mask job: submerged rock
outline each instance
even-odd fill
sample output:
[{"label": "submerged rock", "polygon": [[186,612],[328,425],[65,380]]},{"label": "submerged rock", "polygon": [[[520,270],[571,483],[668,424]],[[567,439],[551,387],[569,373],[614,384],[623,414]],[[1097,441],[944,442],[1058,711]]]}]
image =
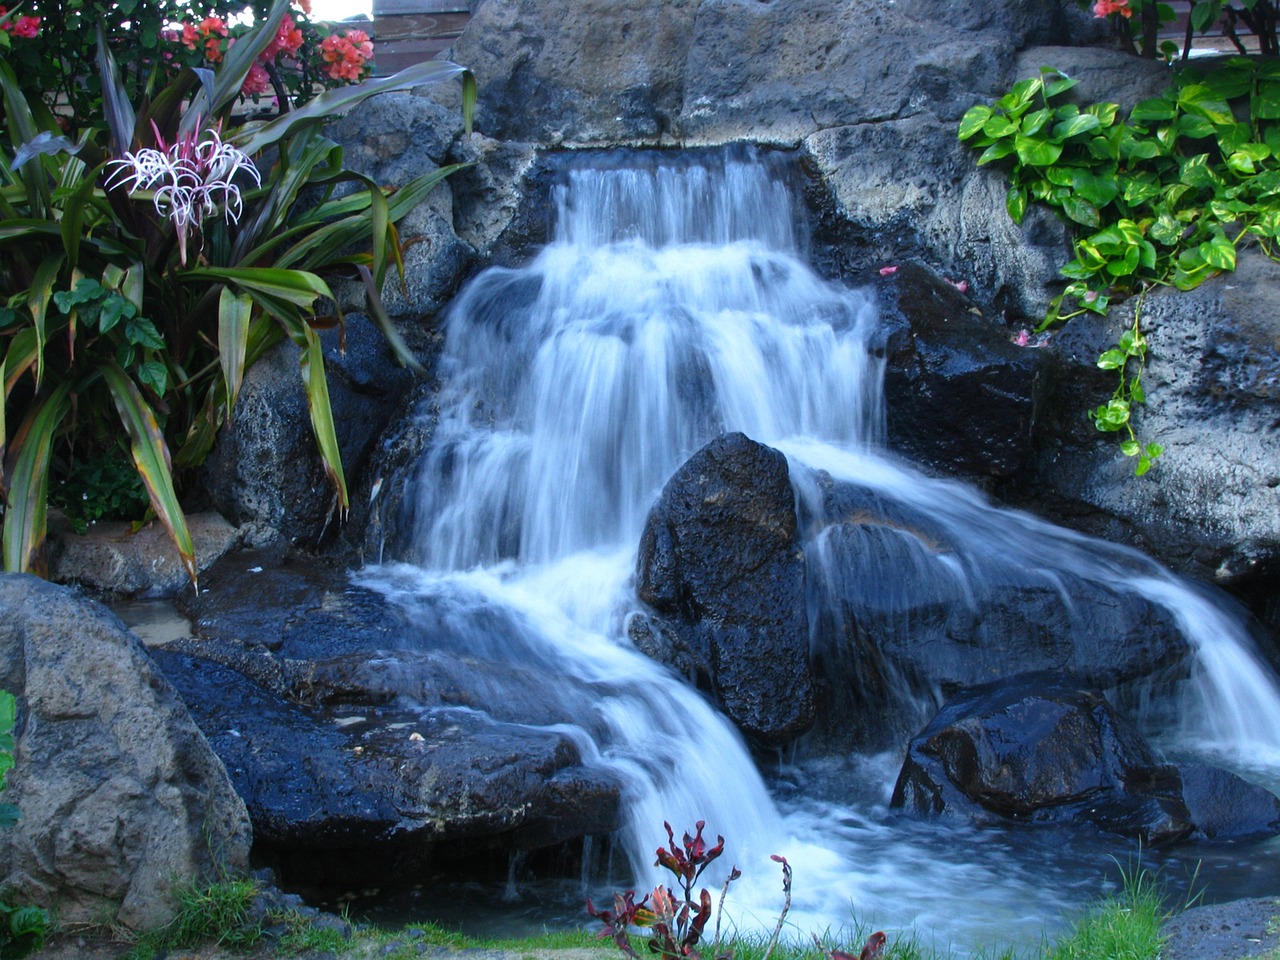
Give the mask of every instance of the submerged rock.
[{"label": "submerged rock", "polygon": [[148,658],[141,644],[107,608],[31,576],[4,574],[0,576],[0,687],[15,694],[18,701],[15,760],[3,798],[23,811],[16,827],[0,831],[0,884],[23,900],[55,908],[60,924],[118,924],[137,930],[159,927],[173,918],[177,891],[185,884],[203,884],[247,869],[251,839],[250,820],[223,767],[173,689]]},{"label": "submerged rock", "polygon": [[1086,823],[1154,845],[1193,837],[1220,839],[1280,833],[1280,800],[1225,771],[1199,766],[1178,767],[1164,762],[1129,723],[1097,692],[1063,674],[1029,674],[975,687],[950,700],[921,733],[911,741],[890,805],[918,816],[955,818],[977,823]]},{"label": "submerged rock", "polygon": [[786,459],[781,453],[734,432],[711,442],[687,461],[666,484],[644,527],[637,564],[637,595],[655,610],[658,637],[638,626],[640,648],[693,677],[706,688],[740,728],[751,737],[770,744],[783,744],[807,730],[815,717],[808,657],[808,627],[805,611],[804,562],[797,533],[794,499]]}]

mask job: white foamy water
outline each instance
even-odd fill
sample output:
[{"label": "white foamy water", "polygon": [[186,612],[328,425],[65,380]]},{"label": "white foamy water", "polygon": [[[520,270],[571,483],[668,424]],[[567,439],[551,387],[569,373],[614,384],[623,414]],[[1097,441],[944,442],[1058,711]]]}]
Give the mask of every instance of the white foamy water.
[{"label": "white foamy water", "polygon": [[[1149,597],[1171,610],[1196,652],[1182,739],[1277,766],[1280,695],[1237,621],[1141,556],[993,506],[965,486],[928,479],[877,452],[882,420],[876,310],[868,295],[823,281],[798,256],[792,198],[773,163],[733,157],[700,164],[650,162],[637,169],[574,169],[558,192],[556,238],[527,268],[486,270],[461,294],[450,314],[434,443],[416,473],[413,563],[369,569],[363,578],[412,606],[428,596],[457,623],[468,655],[536,668],[547,689],[530,692],[554,701],[586,761],[612,771],[624,785],[625,825],[620,835],[639,888],[664,880],[652,863],[667,820],[679,833],[700,819],[728,841],[723,867],[735,861],[745,872],[732,897],[731,916],[741,928],[771,929],[781,898],[775,852],[795,867],[794,937],[864,922],[921,934],[939,947],[1036,941],[1047,922],[1097,896],[1101,861],[1124,844],[1080,842],[1078,857],[1036,832],[979,831],[892,819],[885,808],[900,756],[814,758],[773,771],[769,788],[734,729],[696,690],[633,649],[626,620],[638,607],[632,585],[636,548],[647,512],[673,471],[705,442],[733,429],[786,452],[810,526],[809,565],[834,604],[847,580],[844,556],[823,538],[829,524],[812,479],[816,470],[927,516],[949,545],[913,558],[910,576],[880,586],[885,591],[928,591],[961,607],[1014,575],[1050,592],[1070,580]],[[905,691],[923,719],[938,705],[931,691]],[[1068,591],[1062,590],[1062,616],[1074,616]]]}]

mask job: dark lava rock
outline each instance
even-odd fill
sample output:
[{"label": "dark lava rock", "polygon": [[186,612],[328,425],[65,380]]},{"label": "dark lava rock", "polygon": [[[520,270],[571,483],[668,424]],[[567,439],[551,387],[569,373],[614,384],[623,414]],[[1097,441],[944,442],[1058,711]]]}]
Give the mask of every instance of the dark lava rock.
[{"label": "dark lava rock", "polygon": [[425,599],[410,609],[336,571],[310,563],[286,562],[266,552],[245,551],[213,568],[199,597],[189,601],[196,636],[152,653],[225,765],[254,825],[256,852],[274,859],[288,878],[313,883],[339,863],[343,883],[385,878],[389,869],[419,869],[428,862],[544,848],[617,828],[619,784],[609,773],[586,766],[572,736],[554,725],[571,722],[573,706],[595,694],[563,682],[555,700],[545,698],[547,664],[486,659],[482,636],[497,650],[515,624],[501,611],[474,610],[468,618],[454,617],[453,598]]},{"label": "dark lava rock", "polygon": [[[984,522],[984,511],[992,511],[975,496],[908,499],[820,474],[814,485],[814,503],[805,502],[806,523],[821,528],[818,549],[810,560],[810,580],[821,593],[816,647],[828,676],[843,669],[831,662],[844,650],[857,647],[876,660],[875,674],[900,676],[913,689],[951,691],[1021,673],[1040,671],[1068,672],[1104,688],[1180,671],[1189,651],[1172,613],[1137,592],[1110,585],[1131,576],[1158,576],[1157,566],[1134,553],[1085,542],[1064,530],[1058,533],[1030,517],[1005,511],[996,522]],[[1037,555],[1026,556],[1027,543],[1037,543]]]},{"label": "dark lava rock", "polygon": [[1280,831],[1280,800],[1265,789],[1221,769],[1197,764],[1179,764],[1182,783],[1182,794],[1196,828],[1196,835],[1211,840],[1275,835]]},{"label": "dark lava rock", "polygon": [[812,680],[809,669],[803,557],[797,533],[794,499],[785,456],[737,433],[719,437],[690,458],[668,481],[644,528],[638,559],[637,594],[657,612],[653,624],[632,629],[641,648],[697,678],[745,733],[764,743],[782,744],[805,732],[813,722]]},{"label": "dark lava rock", "polygon": [[1043,392],[1044,354],[1033,347],[1016,345],[1008,328],[983,317],[972,299],[924,266],[908,263],[874,282],[882,323],[888,333],[885,396],[889,445],[932,470],[982,481],[1017,474],[1030,459],[1032,432]]},{"label": "dark lava rock", "polygon": [[984,823],[1016,821],[1042,823],[1088,822],[1107,831],[1140,838],[1144,843],[1167,843],[1189,836],[1195,828],[1182,796],[1177,768],[1160,762],[1137,732],[1119,717],[1101,695],[1061,675],[1036,674],[978,687],[950,701],[911,743],[890,804],[921,816],[946,816]]}]

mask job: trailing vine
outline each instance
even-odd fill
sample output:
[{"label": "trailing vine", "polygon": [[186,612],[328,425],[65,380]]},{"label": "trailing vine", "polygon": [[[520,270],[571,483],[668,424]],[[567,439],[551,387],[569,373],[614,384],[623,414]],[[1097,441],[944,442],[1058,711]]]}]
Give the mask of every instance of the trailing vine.
[{"label": "trailing vine", "polygon": [[1235,57],[1202,69],[1186,65],[1172,74],[1173,83],[1161,96],[1138,103],[1124,119],[1117,103],[1097,103],[1082,107],[1064,96],[1078,81],[1053,68],[1043,67],[1039,76],[1022,80],[993,104],[971,106],[960,122],[959,139],[982,151],[977,164],[999,163],[1010,177],[1005,208],[1020,225],[1031,202],[1046,204],[1075,229],[1072,259],[1059,271],[1069,282],[1052,303],[1038,331],[1086,312],[1105,316],[1112,302],[1137,295],[1132,325],[1098,360],[1099,368],[1117,371],[1119,383],[1111,399],[1091,412],[1097,430],[1122,434],[1122,452],[1136,459],[1135,473],[1144,475],[1163,450],[1160,444],[1142,440],[1134,429],[1133,406],[1145,402],[1143,382],[1148,345],[1140,324],[1142,297],[1155,285],[1191,290],[1212,276],[1235,269],[1238,247],[1255,243],[1274,260],[1280,235],[1280,84],[1280,62]]}]

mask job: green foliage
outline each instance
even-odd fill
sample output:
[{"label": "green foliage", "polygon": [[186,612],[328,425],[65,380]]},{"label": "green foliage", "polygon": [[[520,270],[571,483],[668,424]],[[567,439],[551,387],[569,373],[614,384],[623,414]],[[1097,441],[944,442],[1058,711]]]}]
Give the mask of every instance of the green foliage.
[{"label": "green foliage", "polygon": [[[322,134],[322,123],[377,93],[463,76],[465,93],[473,87],[463,68],[440,61],[418,64],[392,77],[327,91],[275,121],[234,126],[232,117],[246,76],[275,37],[290,0],[277,1],[209,73],[182,70],[169,84],[137,99],[104,41],[99,64],[104,116],[72,142],[44,103],[28,98],[10,65],[0,62],[8,151],[0,151],[0,354],[5,408],[0,430],[6,500],[3,535],[5,569],[40,571],[49,490],[69,477],[74,466],[116,456],[123,426],[132,459],[156,516],[165,524],[194,582],[194,552],[178,497],[181,474],[204,461],[222,424],[231,417],[245,369],[286,336],[301,349],[300,378],[308,399],[316,442],[342,513],[348,502],[317,329],[341,324],[327,278],[363,278],[371,316],[383,317],[378,297],[389,267],[403,268],[395,224],[455,167],[443,168],[392,191],[344,168],[342,149]],[[233,163],[199,161],[202,194],[192,196],[151,175],[216,152]]]},{"label": "green foliage", "polygon": [[[11,905],[6,896],[0,895],[0,960],[23,957],[42,948],[49,924],[48,915],[41,909],[33,906]],[[14,738],[13,733],[16,717],[16,700],[9,692],[0,690],[0,796],[4,791],[7,774],[13,765]],[[12,827],[19,820],[20,812],[14,804],[0,802],[0,828]]]},{"label": "green foliage", "polygon": [[1140,442],[1133,428],[1132,408],[1146,399],[1143,383],[1147,346],[1139,321],[1141,296],[1155,284],[1190,290],[1217,273],[1234,270],[1238,248],[1251,242],[1275,259],[1280,225],[1280,62],[1233,58],[1206,71],[1184,67],[1162,96],[1136,104],[1126,120],[1115,103],[1080,106],[1064,96],[1077,82],[1050,67],[1021,82],[992,105],[975,105],[963,116],[958,137],[981,152],[978,164],[999,163],[1008,171],[1007,211],[1020,224],[1031,202],[1049,206],[1075,230],[1074,258],[1060,270],[1069,281],[1039,329],[1085,312],[1105,315],[1113,300],[1138,295],[1132,324],[1116,345],[1099,356],[1098,367],[1117,373],[1118,384],[1112,398],[1092,412],[1096,428],[1106,432],[1124,432],[1123,452],[1136,459],[1136,473],[1144,474],[1161,452],[1160,444]]},{"label": "green foliage", "polygon": [[72,464],[50,493],[50,503],[60,508],[78,533],[85,533],[90,525],[102,520],[120,520],[135,519],[144,515],[149,503],[145,488],[125,450],[106,448],[100,455],[90,460],[79,460]]},{"label": "green foliage", "polygon": [[1164,917],[1163,898],[1151,874],[1141,869],[1123,872],[1123,891],[1107,899],[1072,927],[1068,934],[1061,938],[1046,951],[1045,960],[1093,960],[1103,957],[1113,960],[1156,960],[1161,954],[1163,940],[1160,929]]},{"label": "green foliage", "polygon": [[160,929],[142,935],[128,955],[128,960],[146,960],[174,949],[188,949],[210,944],[224,945],[233,949],[248,948],[260,942],[263,935],[261,923],[251,917],[251,906],[258,893],[257,883],[246,879],[219,881],[205,886],[187,885],[177,891],[178,909],[170,923]]}]

